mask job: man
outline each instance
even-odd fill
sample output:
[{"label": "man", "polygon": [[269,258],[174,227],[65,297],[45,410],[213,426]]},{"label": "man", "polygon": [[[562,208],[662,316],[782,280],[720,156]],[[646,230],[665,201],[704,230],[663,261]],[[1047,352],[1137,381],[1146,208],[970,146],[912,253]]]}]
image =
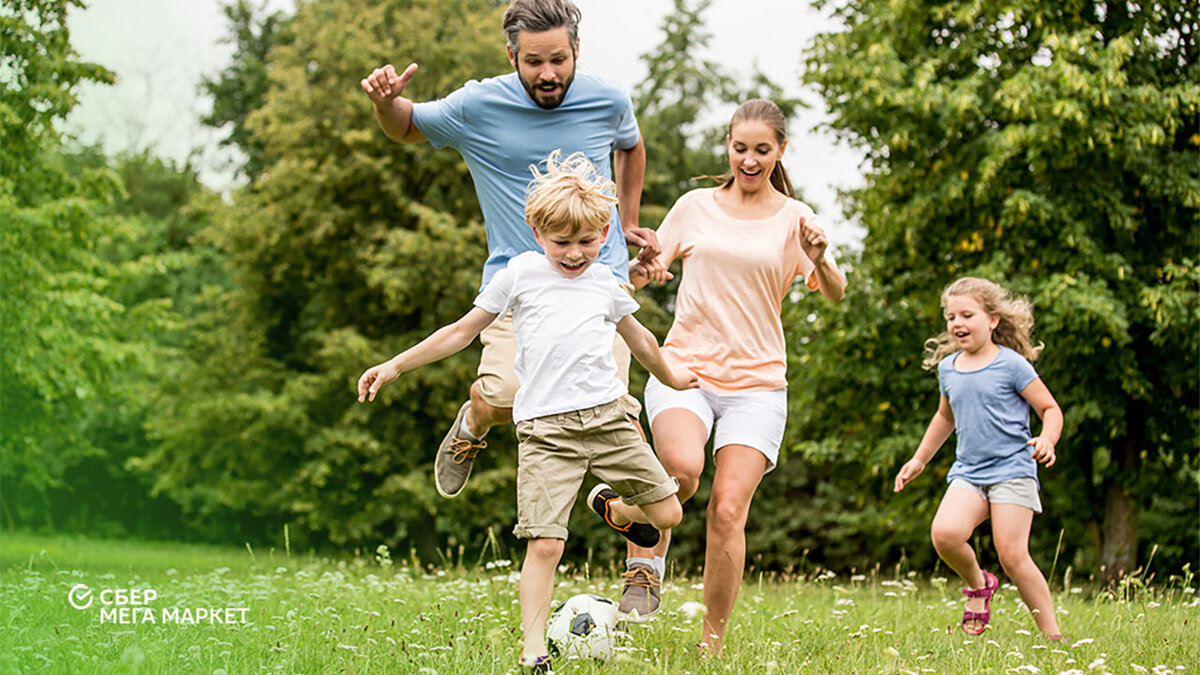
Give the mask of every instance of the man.
[{"label": "man", "polygon": [[[606,179],[615,172],[618,201],[598,262],[609,267],[624,284],[629,284],[627,244],[642,247],[644,257],[658,253],[655,232],[637,226],[646,154],[628,94],[616,84],[577,71],[579,10],[568,0],[513,0],[503,18],[508,58],[516,72],[480,81],[471,81],[442,100],[415,104],[401,95],[418,68],[414,62],[398,75],[391,64],[376,69],[360,83],[375,107],[375,117],[387,137],[396,142],[430,142],[436,147],[453,146],[464,158],[472,176],[485,221],[489,255],[483,271],[481,289],[512,258],[527,251],[540,251],[532,230],[524,220],[525,190],[532,176],[529,167],[542,161],[556,148],[567,154],[583,152]],[[450,499],[460,493],[469,477],[476,454],[487,445],[482,439],[492,426],[512,422],[512,404],[518,384],[513,369],[515,346],[511,317],[501,317],[480,335],[484,347],[477,379],[440,446],[435,461],[435,480],[439,493]],[[618,338],[614,351],[622,379],[627,383],[630,352]],[[641,406],[626,395],[625,407],[635,419]]]}]

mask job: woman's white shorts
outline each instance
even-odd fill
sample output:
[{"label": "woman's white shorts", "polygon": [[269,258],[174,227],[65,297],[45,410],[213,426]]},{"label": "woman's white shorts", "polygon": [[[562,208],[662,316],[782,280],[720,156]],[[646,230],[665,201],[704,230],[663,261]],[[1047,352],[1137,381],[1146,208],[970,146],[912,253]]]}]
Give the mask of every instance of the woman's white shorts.
[{"label": "woman's white shorts", "polygon": [[693,412],[704,423],[708,436],[712,436],[715,423],[714,454],[726,445],[743,445],[757,449],[766,457],[768,464],[765,474],[775,469],[786,425],[787,409],[787,388],[771,391],[758,391],[739,393],[717,393],[700,388],[681,391],[665,386],[651,375],[645,389],[645,407],[652,428],[656,416],[664,410],[678,408]]}]

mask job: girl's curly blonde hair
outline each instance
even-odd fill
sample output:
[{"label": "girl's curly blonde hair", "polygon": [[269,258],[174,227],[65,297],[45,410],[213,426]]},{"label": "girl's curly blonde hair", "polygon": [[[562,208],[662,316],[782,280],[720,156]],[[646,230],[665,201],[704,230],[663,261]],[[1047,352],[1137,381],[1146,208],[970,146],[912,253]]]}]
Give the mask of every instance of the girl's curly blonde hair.
[{"label": "girl's curly blonde hair", "polygon": [[[1008,347],[1019,353],[1030,362],[1035,361],[1044,347],[1042,343],[1034,344],[1032,336],[1034,325],[1033,305],[1026,298],[1014,295],[996,283],[981,278],[965,277],[953,282],[942,291],[940,304],[945,309],[951,296],[964,296],[974,298],[989,317],[998,317],[999,321],[992,334],[992,339],[996,344]],[[926,341],[922,367],[928,370],[936,367],[943,358],[959,350],[956,340],[946,329],[938,335]]]},{"label": "girl's curly blonde hair", "polygon": [[574,236],[582,230],[602,230],[610,221],[612,205],[616,203],[614,182],[598,174],[595,167],[583,153],[576,152],[561,160],[561,150],[554,150],[542,163],[546,169],[542,172],[535,166],[530,167],[534,177],[528,188],[525,212],[526,221],[542,234],[560,233],[566,236]]}]

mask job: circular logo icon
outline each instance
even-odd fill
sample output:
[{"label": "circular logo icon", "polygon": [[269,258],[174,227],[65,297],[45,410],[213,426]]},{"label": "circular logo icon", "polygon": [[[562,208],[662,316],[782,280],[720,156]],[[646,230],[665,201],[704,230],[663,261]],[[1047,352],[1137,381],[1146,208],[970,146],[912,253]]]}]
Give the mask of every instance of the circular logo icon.
[{"label": "circular logo icon", "polygon": [[68,599],[70,603],[75,609],[80,610],[86,609],[91,606],[93,599],[93,591],[84,584],[78,584],[71,588],[68,594]]}]

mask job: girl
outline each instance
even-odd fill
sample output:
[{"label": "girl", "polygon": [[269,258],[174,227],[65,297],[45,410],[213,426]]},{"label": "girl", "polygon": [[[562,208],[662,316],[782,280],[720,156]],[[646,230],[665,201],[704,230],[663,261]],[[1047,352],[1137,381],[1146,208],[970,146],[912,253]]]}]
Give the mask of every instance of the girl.
[{"label": "girl", "polygon": [[[782,301],[798,276],[806,279],[807,287],[836,302],[843,296],[845,281],[827,249],[828,242],[811,209],[797,200],[781,161],[787,142],[784,115],[773,102],[753,99],[742,104],[732,117],[726,137],[730,170],[720,187],[694,190],[679,198],[657,231],[662,252],[653,261],[631,265],[635,285],[668,279],[667,267],[675,257],[683,258],[683,273],[676,300],[675,319],[662,351],[671,367],[697,373],[701,388],[678,393],[651,378],[646,388],[646,406],[658,455],[666,470],[680,482],[679,499],[686,500],[696,492],[705,461],[704,447],[715,424],[714,457],[716,468],[708,509],[703,603],[707,608],[700,648],[719,656],[728,619],[739,591],[745,559],[745,528],[750,502],[763,475],[775,467],[786,421],[786,354],[780,313]],[[630,545],[620,611],[633,620],[644,619],[657,612],[669,532],[653,550]]]},{"label": "girl", "polygon": [[[947,330],[927,342],[923,368],[937,367],[941,396],[939,406],[914,455],[900,470],[893,489],[897,492],[918,475],[953,431],[957,433],[956,459],[947,478],[950,484],[931,527],[932,540],[940,557],[965,580],[967,601],[961,624],[964,633],[982,635],[990,619],[990,601],[1000,583],[994,575],[981,569],[969,541],[974,529],[990,516],[999,561],[1034,616],[1039,630],[1050,639],[1061,639],[1047,582],[1027,550],[1033,515],[1042,511],[1038,494],[1037,461],[1052,467],[1056,460],[1055,447],[1063,427],[1063,413],[1031,364],[1043,347],[1032,345],[1033,312],[1029,301],[1010,296],[1004,288],[984,279],[962,278],[947,286],[941,297]],[[1031,437],[1028,411],[1031,406],[1043,421],[1042,435]]]}]

